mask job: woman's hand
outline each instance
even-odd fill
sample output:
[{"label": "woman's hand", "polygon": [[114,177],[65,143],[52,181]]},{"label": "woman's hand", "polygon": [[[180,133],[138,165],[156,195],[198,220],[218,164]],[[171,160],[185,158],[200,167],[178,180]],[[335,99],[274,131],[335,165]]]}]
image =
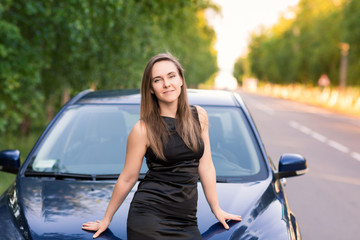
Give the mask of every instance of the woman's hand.
[{"label": "woman's hand", "polygon": [[228,230],[229,228],[228,224],[227,224],[226,220],[230,220],[241,221],[241,216],[237,215],[234,215],[226,212],[221,209],[218,209],[214,214],[215,216],[218,220],[224,227],[224,228]]},{"label": "woman's hand", "polygon": [[96,231],[96,232],[93,236],[93,238],[97,238],[100,234],[106,230],[110,224],[110,222],[102,220],[102,221],[97,220],[96,222],[89,222],[85,223],[82,225],[82,229],[92,231]]}]

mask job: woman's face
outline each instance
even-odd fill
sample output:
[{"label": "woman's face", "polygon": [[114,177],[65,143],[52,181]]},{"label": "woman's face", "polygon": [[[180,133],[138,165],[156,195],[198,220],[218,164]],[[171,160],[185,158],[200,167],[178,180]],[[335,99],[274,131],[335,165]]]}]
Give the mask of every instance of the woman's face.
[{"label": "woman's face", "polygon": [[159,103],[170,103],[177,102],[179,96],[181,92],[181,87],[183,84],[183,80],[179,74],[178,70],[175,64],[171,61],[165,60],[166,61],[161,61],[154,64],[152,69],[152,73],[151,84],[152,88],[151,93],[156,95],[157,99],[158,99]]}]

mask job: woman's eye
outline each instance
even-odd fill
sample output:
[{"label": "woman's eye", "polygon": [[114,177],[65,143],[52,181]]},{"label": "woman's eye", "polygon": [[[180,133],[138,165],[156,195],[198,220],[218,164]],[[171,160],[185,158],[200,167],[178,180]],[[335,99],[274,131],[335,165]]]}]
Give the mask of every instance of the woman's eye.
[{"label": "woman's eye", "polygon": [[176,76],[174,75],[170,75],[170,78],[174,78]]}]

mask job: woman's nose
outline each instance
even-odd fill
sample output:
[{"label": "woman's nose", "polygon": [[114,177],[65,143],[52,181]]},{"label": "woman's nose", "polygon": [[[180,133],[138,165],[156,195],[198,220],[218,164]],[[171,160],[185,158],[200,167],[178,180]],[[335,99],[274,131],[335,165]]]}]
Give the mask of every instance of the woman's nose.
[{"label": "woman's nose", "polygon": [[164,81],[164,87],[169,87],[170,85],[170,81],[169,80],[165,78]]}]

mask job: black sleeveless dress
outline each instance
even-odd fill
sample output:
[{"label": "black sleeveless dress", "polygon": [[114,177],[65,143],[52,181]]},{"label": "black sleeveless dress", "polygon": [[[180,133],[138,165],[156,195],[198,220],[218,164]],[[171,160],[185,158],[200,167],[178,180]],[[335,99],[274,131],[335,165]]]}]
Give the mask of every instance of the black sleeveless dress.
[{"label": "black sleeveless dress", "polygon": [[[199,177],[198,171],[199,159],[203,156],[204,148],[203,142],[199,139],[199,150],[195,153],[187,147],[175,130],[175,118],[163,117],[170,130],[168,141],[163,147],[166,160],[157,159],[152,150],[148,148],[145,156],[147,165],[149,169],[144,179],[140,183],[130,206],[127,222],[127,238],[131,240],[145,240],[192,239],[202,239],[202,238],[197,226],[197,184]],[[192,109],[199,124],[196,108]]]}]

